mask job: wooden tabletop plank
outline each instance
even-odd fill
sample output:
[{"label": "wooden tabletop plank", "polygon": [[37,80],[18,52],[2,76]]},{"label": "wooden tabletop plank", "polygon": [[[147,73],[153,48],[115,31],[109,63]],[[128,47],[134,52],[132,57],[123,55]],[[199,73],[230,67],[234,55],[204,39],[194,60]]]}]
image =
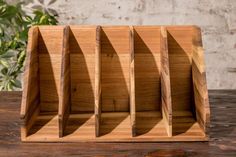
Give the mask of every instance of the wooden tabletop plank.
[{"label": "wooden tabletop plank", "polygon": [[209,90],[211,113],[210,138],[210,142],[193,142],[151,143],[22,143],[20,140],[20,124],[22,123],[20,119],[20,112],[21,92],[0,92],[0,156],[25,156],[48,156],[123,156],[178,156],[210,156],[219,157],[223,156],[225,157],[229,156],[233,157],[236,153],[236,104],[236,90]]}]

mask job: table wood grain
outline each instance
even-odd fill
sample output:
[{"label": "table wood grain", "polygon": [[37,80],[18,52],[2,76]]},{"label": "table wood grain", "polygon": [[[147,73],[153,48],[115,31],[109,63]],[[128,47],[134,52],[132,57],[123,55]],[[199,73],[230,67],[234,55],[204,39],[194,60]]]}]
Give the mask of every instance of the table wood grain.
[{"label": "table wood grain", "polygon": [[21,121],[19,111],[20,113],[21,92],[0,92],[0,157],[11,156],[60,156],[130,156],[134,157],[138,156],[173,157],[175,156],[180,157],[194,157],[199,156],[204,157],[208,156],[217,157],[228,157],[226,156],[235,157],[236,155],[236,90],[209,90],[211,113],[210,138],[210,142],[183,142],[149,143],[22,143],[20,140],[20,127]]}]

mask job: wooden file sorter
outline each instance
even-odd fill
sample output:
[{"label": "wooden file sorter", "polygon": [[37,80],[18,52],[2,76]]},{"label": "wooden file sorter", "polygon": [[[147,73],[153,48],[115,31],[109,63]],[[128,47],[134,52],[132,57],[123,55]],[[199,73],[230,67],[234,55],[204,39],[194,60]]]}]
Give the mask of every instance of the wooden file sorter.
[{"label": "wooden file sorter", "polygon": [[210,115],[202,45],[200,28],[193,26],[35,26],[30,29],[28,42],[26,68],[24,75],[24,84],[21,109],[21,117],[23,121],[21,132],[21,141],[50,142],[75,142],[86,141],[109,142],[160,141],[208,141],[208,129]]}]

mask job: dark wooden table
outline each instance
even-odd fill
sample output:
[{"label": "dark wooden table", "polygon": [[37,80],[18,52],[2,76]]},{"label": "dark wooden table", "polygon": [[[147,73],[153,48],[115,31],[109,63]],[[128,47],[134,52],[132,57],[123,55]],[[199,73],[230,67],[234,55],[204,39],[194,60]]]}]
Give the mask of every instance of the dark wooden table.
[{"label": "dark wooden table", "polygon": [[211,117],[210,138],[210,142],[198,142],[152,143],[21,143],[20,138],[20,125],[21,121],[19,116],[21,97],[21,92],[0,92],[0,156],[25,156],[29,157],[38,156],[111,156],[146,156],[167,157],[178,156],[176,157],[196,156],[207,157],[205,156],[220,157],[225,157],[227,156],[236,157],[236,90],[215,90],[213,91],[209,91],[211,110]]}]

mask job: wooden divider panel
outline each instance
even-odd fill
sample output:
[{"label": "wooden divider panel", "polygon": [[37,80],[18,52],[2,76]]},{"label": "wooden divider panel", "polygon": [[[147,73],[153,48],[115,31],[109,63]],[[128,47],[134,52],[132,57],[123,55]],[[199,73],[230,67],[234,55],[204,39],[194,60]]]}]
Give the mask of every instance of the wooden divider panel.
[{"label": "wooden divider panel", "polygon": [[196,116],[197,120],[200,125],[201,128],[207,133],[208,131],[210,119],[210,109],[209,105],[208,94],[206,78],[204,55],[202,44],[201,30],[197,27],[193,27],[193,47],[192,74],[193,80],[194,96],[196,112]]},{"label": "wooden divider panel", "polygon": [[101,28],[102,27],[98,26],[96,32],[96,39],[95,56],[95,121],[96,137],[98,137],[100,133],[99,131],[100,131],[101,112],[101,42],[100,37],[101,39]]},{"label": "wooden divider panel", "polygon": [[66,26],[63,31],[63,41],[62,46],[61,69],[61,73],[60,88],[59,107],[59,136],[62,137],[63,137],[67,121],[69,117],[71,105],[70,86],[70,63],[69,44],[69,34],[70,30],[69,26]]},{"label": "wooden divider panel", "polygon": [[132,135],[133,137],[136,136],[136,111],[135,94],[135,72],[134,68],[135,70],[134,63],[134,30],[133,26],[130,26],[130,116],[131,121]]},{"label": "wooden divider panel", "polygon": [[162,115],[165,122],[164,122],[166,126],[168,136],[172,137],[172,109],[171,90],[170,78],[169,65],[169,59],[168,48],[167,31],[165,27],[161,27],[161,33],[160,31],[161,36],[160,40],[161,54],[161,90],[162,108]]}]

